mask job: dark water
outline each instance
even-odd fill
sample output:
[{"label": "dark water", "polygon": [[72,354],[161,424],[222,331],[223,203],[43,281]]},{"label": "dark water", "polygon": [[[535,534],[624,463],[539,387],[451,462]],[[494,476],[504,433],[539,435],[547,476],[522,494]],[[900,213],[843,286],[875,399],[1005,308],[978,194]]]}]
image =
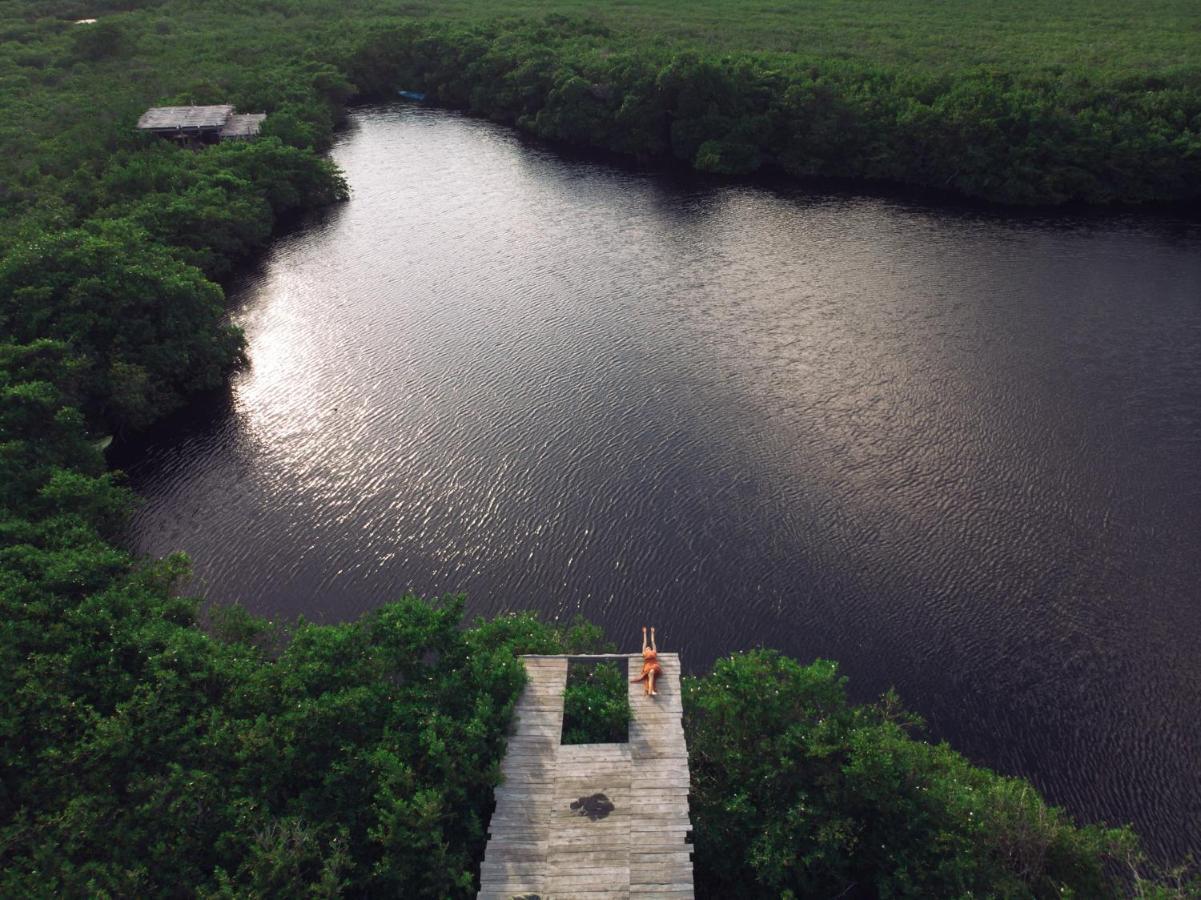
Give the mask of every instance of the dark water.
[{"label": "dark water", "polygon": [[238,293],[253,366],[235,380],[230,398],[198,406],[126,461],[146,504],[133,528],[144,552],[189,551],[203,592],[271,616],[345,620],[403,592],[467,592],[472,614],[534,607],[557,617],[583,612],[632,647],[646,622],[696,670],[731,650],[765,644],[805,659],[820,655],[840,659],[857,698],[871,698],[890,685],[971,758],[1030,779],[1081,818],[1134,822],[1166,858],[1201,846],[1201,226],[1151,218],[1042,219],[927,207],[894,200],[727,186],[615,170],[527,147],[506,130],[438,112],[364,110],[334,152],[355,190],[351,203],[281,241]]}]

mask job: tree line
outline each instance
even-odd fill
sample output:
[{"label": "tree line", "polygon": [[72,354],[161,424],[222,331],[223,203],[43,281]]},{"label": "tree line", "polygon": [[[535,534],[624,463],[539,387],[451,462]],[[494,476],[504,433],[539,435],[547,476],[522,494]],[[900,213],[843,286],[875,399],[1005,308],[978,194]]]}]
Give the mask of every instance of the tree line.
[{"label": "tree line", "polygon": [[347,73],[360,90],[384,97],[398,84],[426,92],[437,102],[505,122],[544,139],[609,152],[641,161],[683,165],[702,172],[739,176],[767,168],[798,177],[821,177],[919,186],[1000,203],[1020,205],[1194,204],[1201,195],[1201,72],[1187,70],[1171,74],[1009,72],[983,67],[947,71],[899,70],[864,62],[748,52],[720,54],[646,44],[589,22],[551,18],[542,23],[472,27],[453,25],[408,24],[371,34],[344,62]]}]

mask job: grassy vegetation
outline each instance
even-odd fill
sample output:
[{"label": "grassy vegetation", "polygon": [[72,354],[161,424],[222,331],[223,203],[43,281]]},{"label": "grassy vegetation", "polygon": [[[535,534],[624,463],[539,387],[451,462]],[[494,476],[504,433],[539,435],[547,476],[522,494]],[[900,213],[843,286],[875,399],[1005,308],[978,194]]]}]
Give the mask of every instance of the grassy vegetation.
[{"label": "grassy vegetation", "polygon": [[1195,67],[1201,47],[1201,9],[1186,0],[1153,0],[1145,3],[1027,0],[999,3],[982,0],[766,0],[703,0],[682,4],[666,0],[618,0],[608,3],[572,0],[538,3],[527,0],[410,0],[400,4],[382,4],[376,9],[422,18],[485,22],[503,15],[537,20],[550,13],[597,21],[618,34],[634,34],[646,41],[729,52],[750,50],[794,54],[806,59],[845,59],[880,65],[952,70],[983,66],[1015,71],[1075,69],[1100,78],[1116,73],[1172,73]]}]

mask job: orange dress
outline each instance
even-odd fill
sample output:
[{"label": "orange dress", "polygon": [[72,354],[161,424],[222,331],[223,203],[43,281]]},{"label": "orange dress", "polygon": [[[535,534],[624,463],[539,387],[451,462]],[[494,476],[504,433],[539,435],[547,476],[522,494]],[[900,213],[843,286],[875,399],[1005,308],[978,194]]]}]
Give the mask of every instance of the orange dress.
[{"label": "orange dress", "polygon": [[649,648],[643,649],[643,657],[644,661],[639,678],[632,680],[636,682],[646,680],[652,672],[657,676],[661,675],[663,670],[657,659],[657,652]]}]

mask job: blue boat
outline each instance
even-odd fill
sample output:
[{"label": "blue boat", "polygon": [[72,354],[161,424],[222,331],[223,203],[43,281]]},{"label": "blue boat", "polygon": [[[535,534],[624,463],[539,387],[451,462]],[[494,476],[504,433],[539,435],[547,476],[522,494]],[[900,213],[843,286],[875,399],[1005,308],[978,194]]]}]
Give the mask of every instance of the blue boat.
[{"label": "blue boat", "polygon": [[406,90],[397,90],[400,97],[416,101],[424,101],[426,97],[426,93]]}]

